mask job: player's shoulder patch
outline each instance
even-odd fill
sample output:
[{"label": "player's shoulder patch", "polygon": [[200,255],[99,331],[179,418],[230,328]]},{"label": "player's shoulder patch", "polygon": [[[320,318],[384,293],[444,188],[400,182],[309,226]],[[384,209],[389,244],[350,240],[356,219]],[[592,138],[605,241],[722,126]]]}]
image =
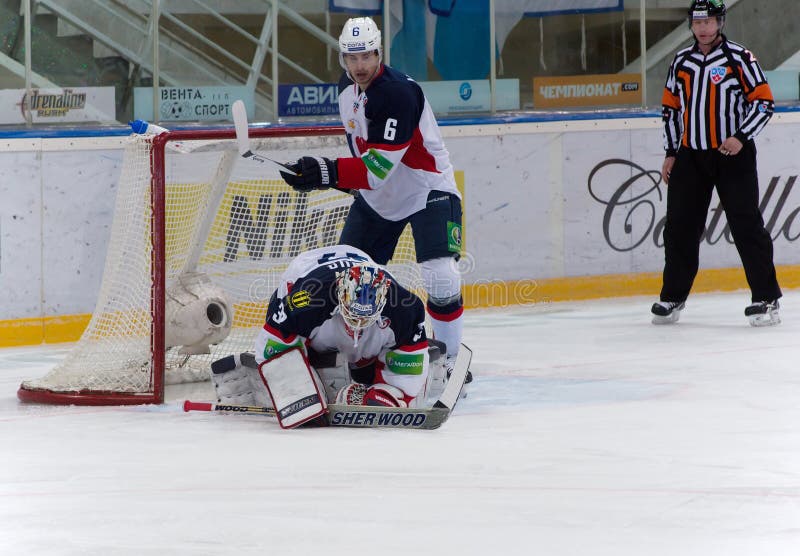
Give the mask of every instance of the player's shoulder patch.
[{"label": "player's shoulder patch", "polygon": [[311,304],[311,293],[306,289],[300,289],[298,290],[293,290],[287,297],[287,303],[290,309],[297,309],[307,307]]}]

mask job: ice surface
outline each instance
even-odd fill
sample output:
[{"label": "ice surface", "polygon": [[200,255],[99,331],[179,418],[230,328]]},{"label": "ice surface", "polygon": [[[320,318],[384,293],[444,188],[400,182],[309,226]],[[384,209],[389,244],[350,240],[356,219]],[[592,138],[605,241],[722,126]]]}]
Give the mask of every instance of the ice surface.
[{"label": "ice surface", "polygon": [[742,314],[750,296],[740,293],[691,296],[678,326],[651,326],[648,297],[467,312],[464,341],[473,348],[476,380],[450,420],[438,431],[327,429],[283,431],[268,417],[183,413],[175,400],[210,398],[209,384],[168,388],[169,405],[124,408],[50,407],[18,403],[15,394],[21,379],[41,375],[67,352],[68,345],[0,350],[0,550],[0,554],[49,555],[398,555],[713,555],[797,555],[800,548],[800,293],[790,292],[782,301],[783,325],[753,329]]}]

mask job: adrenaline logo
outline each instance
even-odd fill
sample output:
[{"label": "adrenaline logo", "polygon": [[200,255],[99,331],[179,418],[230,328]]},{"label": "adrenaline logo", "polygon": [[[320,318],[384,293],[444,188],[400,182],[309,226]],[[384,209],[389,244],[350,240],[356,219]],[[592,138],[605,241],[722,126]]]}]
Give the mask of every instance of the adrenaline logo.
[{"label": "adrenaline logo", "polygon": [[65,89],[59,94],[41,94],[38,89],[34,89],[29,100],[26,93],[19,104],[22,115],[25,117],[26,109],[36,113],[37,117],[63,117],[71,110],[76,110],[85,109],[86,105],[86,93],[74,93],[72,89]]}]

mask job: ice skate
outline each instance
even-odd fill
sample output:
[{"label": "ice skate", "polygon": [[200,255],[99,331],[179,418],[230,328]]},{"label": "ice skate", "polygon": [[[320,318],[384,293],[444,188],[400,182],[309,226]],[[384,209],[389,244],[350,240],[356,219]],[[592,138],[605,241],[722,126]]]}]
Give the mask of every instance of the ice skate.
[{"label": "ice skate", "polygon": [[777,299],[770,301],[764,301],[754,302],[745,309],[745,316],[747,316],[751,325],[757,327],[778,325],[781,321],[779,315],[779,303]]},{"label": "ice skate", "polygon": [[672,302],[660,301],[653,304],[651,311],[653,313],[652,324],[669,324],[676,323],[679,319],[680,313],[685,306],[685,302]]}]

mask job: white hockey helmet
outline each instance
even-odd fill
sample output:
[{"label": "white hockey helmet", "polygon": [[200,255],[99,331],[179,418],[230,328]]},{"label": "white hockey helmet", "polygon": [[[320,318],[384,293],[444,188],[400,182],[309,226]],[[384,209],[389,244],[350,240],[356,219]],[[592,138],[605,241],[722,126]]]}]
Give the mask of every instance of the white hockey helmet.
[{"label": "white hockey helmet", "polygon": [[387,295],[391,281],[385,271],[373,265],[362,263],[338,273],[336,284],[339,309],[343,319],[350,330],[355,332],[368,327],[379,320],[387,299]]},{"label": "white hockey helmet", "polygon": [[339,38],[340,63],[345,70],[347,69],[344,63],[343,54],[367,52],[377,50],[380,58],[382,58],[382,49],[381,32],[372,18],[368,17],[350,18],[345,24]]}]

